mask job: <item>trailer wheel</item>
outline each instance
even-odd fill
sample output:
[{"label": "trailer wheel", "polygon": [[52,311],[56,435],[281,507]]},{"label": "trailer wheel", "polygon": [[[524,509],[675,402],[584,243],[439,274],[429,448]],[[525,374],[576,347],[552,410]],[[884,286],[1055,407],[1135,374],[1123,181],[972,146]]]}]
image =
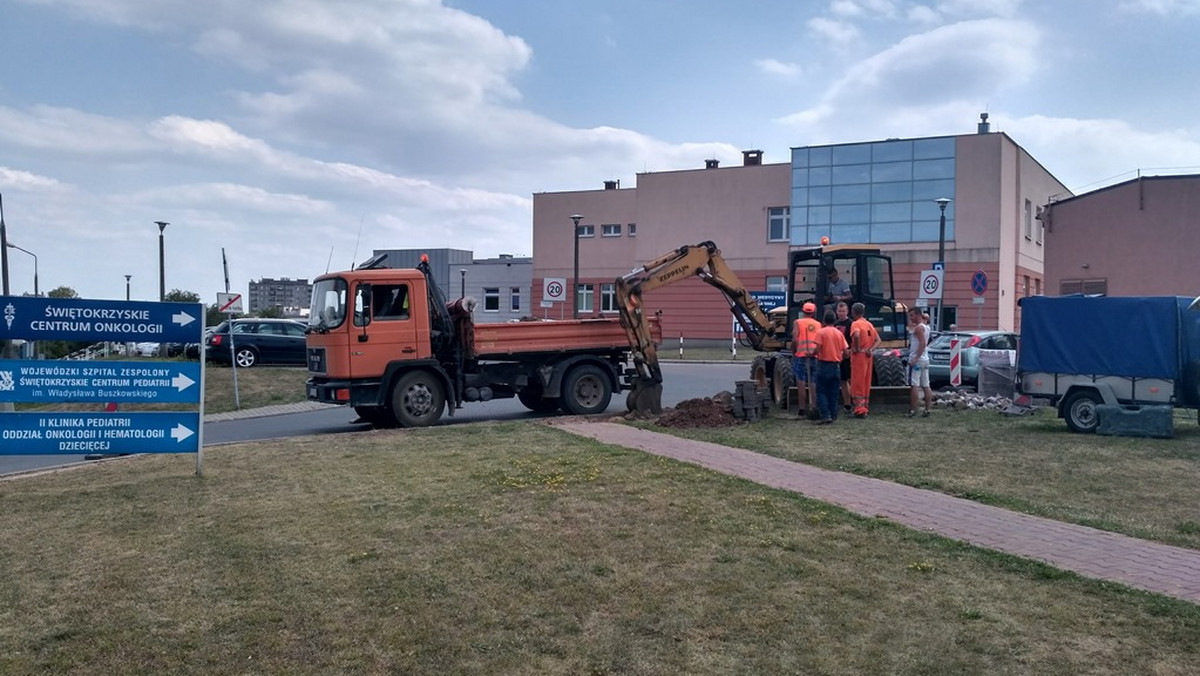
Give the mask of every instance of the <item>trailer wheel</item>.
[{"label": "trailer wheel", "polygon": [[785,407],[789,388],[798,387],[793,370],[793,360],[778,355],[775,360],[775,365],[772,391],[772,398],[775,404],[781,408]]},{"label": "trailer wheel", "polygon": [[445,402],[445,397],[441,385],[433,374],[423,371],[414,371],[405,375],[398,380],[392,392],[391,405],[392,412],[401,427],[422,427],[432,425],[440,418]]},{"label": "trailer wheel", "polygon": [[517,393],[518,400],[527,408],[534,412],[544,414],[549,414],[555,412],[559,407],[559,401],[554,398],[544,398],[543,395],[544,390],[540,384],[528,386]]},{"label": "trailer wheel", "polygon": [[599,367],[589,364],[584,364],[571,369],[563,383],[560,404],[566,412],[577,415],[588,415],[600,413],[607,409],[611,401],[612,393],[611,383],[607,375]]},{"label": "trailer wheel", "polygon": [[1094,433],[1099,424],[1097,406],[1102,403],[1098,394],[1089,390],[1081,390],[1075,392],[1067,397],[1062,406],[1062,413],[1068,426],[1073,432],[1082,433]]}]

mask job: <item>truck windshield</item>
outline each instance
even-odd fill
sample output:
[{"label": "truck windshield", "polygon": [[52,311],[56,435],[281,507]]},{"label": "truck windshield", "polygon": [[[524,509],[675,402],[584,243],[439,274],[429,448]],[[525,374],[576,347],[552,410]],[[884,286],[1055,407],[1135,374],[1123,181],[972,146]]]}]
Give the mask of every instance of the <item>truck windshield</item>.
[{"label": "truck windshield", "polygon": [[346,317],[347,299],[347,283],[340,278],[318,280],[313,286],[313,293],[310,307],[309,328],[315,331],[323,332],[335,328],[343,323]]}]

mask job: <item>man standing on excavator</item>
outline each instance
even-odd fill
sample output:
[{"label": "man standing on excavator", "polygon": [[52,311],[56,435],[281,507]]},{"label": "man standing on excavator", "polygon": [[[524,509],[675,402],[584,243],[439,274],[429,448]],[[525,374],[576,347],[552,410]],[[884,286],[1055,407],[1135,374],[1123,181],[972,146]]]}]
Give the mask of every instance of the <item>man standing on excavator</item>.
[{"label": "man standing on excavator", "polygon": [[816,305],[811,302],[805,302],[802,307],[804,315],[796,320],[794,324],[793,360],[792,365],[800,406],[799,411],[802,416],[817,405],[815,382],[814,361],[817,344],[816,336],[822,325],[815,319]]}]

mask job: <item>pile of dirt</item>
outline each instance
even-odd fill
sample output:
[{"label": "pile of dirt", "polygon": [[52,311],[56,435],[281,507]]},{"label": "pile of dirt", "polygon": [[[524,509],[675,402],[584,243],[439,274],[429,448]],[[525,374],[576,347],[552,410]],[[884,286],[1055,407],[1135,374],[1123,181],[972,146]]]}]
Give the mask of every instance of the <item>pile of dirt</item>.
[{"label": "pile of dirt", "polygon": [[675,428],[698,428],[732,426],[739,422],[731,412],[731,394],[723,392],[715,397],[709,397],[685,400],[678,403],[674,408],[664,411],[657,421],[657,425]]}]

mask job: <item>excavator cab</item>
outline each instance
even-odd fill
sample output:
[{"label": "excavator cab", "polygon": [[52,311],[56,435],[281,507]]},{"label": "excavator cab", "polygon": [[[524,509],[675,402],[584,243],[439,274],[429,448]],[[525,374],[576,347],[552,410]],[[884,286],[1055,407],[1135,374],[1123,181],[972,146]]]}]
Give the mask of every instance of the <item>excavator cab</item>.
[{"label": "excavator cab", "polygon": [[840,278],[847,281],[852,298],[849,303],[862,302],[865,307],[864,316],[876,326],[882,344],[903,344],[906,339],[906,307],[895,302],[891,259],[876,249],[845,245],[835,245],[796,250],[789,253],[789,286],[791,292],[788,304],[788,327],[799,317],[803,303],[812,302],[817,306],[816,318],[821,321],[826,307],[833,307],[837,300],[830,295],[830,271],[836,269]]}]

